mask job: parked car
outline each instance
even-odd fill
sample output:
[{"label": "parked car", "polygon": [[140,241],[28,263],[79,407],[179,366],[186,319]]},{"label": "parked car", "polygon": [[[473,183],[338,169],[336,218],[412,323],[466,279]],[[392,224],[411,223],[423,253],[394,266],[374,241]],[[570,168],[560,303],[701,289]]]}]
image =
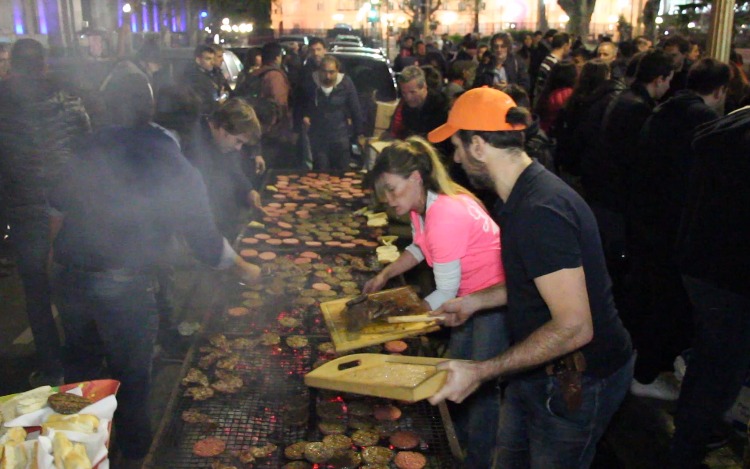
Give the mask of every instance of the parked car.
[{"label": "parked car", "polygon": [[[178,80],[188,66],[194,62],[194,48],[169,48],[162,51],[163,61],[163,66],[158,75],[157,86],[172,83]],[[243,68],[242,62],[238,56],[230,49],[224,49],[224,62],[222,66],[222,72],[227,79],[232,90],[235,86],[238,78]]]},{"label": "parked car", "polygon": [[340,34],[335,37],[333,43],[348,43],[355,46],[362,47],[363,43],[361,38],[355,35],[347,34]]},{"label": "parked car", "polygon": [[295,42],[299,44],[301,50],[305,46],[309,45],[309,41],[310,37],[307,35],[283,35],[278,38],[277,41],[282,44],[291,42]]},{"label": "parked car", "polygon": [[330,49],[331,52],[345,52],[356,53],[375,54],[379,55],[386,56],[385,52],[381,49],[376,48],[362,47],[334,44]]}]

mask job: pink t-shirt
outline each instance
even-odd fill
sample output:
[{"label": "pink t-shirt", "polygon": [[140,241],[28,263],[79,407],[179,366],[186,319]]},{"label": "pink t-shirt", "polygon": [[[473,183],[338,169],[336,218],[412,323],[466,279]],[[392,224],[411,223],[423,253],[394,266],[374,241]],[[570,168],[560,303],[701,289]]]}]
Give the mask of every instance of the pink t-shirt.
[{"label": "pink t-shirt", "polygon": [[457,296],[463,296],[504,281],[505,275],[501,260],[500,229],[485,210],[474,200],[465,194],[454,197],[439,194],[437,199],[427,208],[423,231],[418,213],[410,212],[414,236],[413,242],[420,248],[430,268],[435,263],[446,263],[461,260],[461,279]]}]

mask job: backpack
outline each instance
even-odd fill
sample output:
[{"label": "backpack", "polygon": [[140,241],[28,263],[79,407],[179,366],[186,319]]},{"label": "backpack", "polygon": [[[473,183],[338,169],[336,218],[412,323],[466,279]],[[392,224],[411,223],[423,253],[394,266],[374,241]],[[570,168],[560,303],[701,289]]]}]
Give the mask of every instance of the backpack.
[{"label": "backpack", "polygon": [[540,129],[537,133],[527,139],[524,146],[524,149],[529,156],[536,160],[551,172],[557,174],[557,170],[555,165],[554,156],[556,146],[556,142],[550,138]]},{"label": "backpack", "polygon": [[241,98],[248,102],[254,109],[259,120],[264,126],[271,126],[280,116],[280,110],[278,105],[272,100],[261,96],[263,80],[266,74],[277,70],[273,69],[268,69],[257,75],[244,75],[243,80],[237,84],[232,96]]}]

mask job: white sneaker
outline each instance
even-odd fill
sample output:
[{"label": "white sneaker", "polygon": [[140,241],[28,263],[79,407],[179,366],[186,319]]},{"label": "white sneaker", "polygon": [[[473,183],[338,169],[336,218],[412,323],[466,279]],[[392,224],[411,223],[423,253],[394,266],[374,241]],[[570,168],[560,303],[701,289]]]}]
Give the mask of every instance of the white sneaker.
[{"label": "white sneaker", "polygon": [[679,388],[666,380],[662,376],[658,376],[651,384],[643,384],[634,379],[631,384],[630,391],[634,396],[645,397],[668,401],[676,401],[679,396]]},{"label": "white sneaker", "polygon": [[683,379],[686,371],[687,365],[686,361],[683,355],[678,355],[675,360],[673,364],[674,368],[674,375],[677,380],[681,382]]}]

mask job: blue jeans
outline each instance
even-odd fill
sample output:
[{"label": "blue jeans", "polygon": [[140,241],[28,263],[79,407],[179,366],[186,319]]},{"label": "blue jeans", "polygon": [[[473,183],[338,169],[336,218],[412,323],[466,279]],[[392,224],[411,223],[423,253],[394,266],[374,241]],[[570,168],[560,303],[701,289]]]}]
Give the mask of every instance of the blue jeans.
[{"label": "blue jeans", "polygon": [[612,416],[619,407],[629,388],[633,377],[634,356],[629,361],[607,378],[584,376],[582,382],[582,406],[574,411],[568,410],[558,380],[553,376],[536,376],[511,380],[507,386],[501,409],[497,448],[493,467],[499,469],[563,469],[588,468],[594,457],[597,443],[603,434]]},{"label": "blue jeans", "polygon": [[[500,403],[500,396],[497,382],[493,380],[484,384],[461,404],[454,407],[452,412],[460,440],[467,445],[465,467],[475,469],[489,468],[491,464],[492,452],[495,445],[495,436],[499,419]],[[486,311],[476,315],[461,326],[451,329],[450,344],[450,358],[477,360],[486,360],[494,357],[505,351],[509,345],[505,323],[504,308],[496,310]]]},{"label": "blue jeans", "polygon": [[117,396],[118,406],[114,419],[117,444],[126,458],[142,458],[147,454],[152,438],[148,405],[153,347],[158,320],[151,276],[118,270],[99,272],[88,272],[57,266],[55,272],[55,290],[57,303],[62,320],[66,338],[64,359],[66,383],[99,379],[105,376],[104,360],[111,377],[122,382]]},{"label": "blue jeans", "polygon": [[58,329],[53,316],[51,306],[51,289],[47,264],[51,247],[50,240],[50,219],[44,207],[38,207],[27,209],[15,209],[9,212],[9,221],[11,225],[11,237],[18,256],[17,262],[19,274],[23,284],[27,314],[34,341],[40,369],[50,376],[62,378],[61,363],[61,346]]},{"label": "blue jeans", "polygon": [[706,446],[723,415],[732,405],[740,390],[750,364],[750,299],[691,277],[683,276],[683,282],[694,308],[696,333],[692,352],[683,381],[675,418],[675,431],[670,450],[670,467],[677,469],[691,469],[699,466],[706,455]]}]

